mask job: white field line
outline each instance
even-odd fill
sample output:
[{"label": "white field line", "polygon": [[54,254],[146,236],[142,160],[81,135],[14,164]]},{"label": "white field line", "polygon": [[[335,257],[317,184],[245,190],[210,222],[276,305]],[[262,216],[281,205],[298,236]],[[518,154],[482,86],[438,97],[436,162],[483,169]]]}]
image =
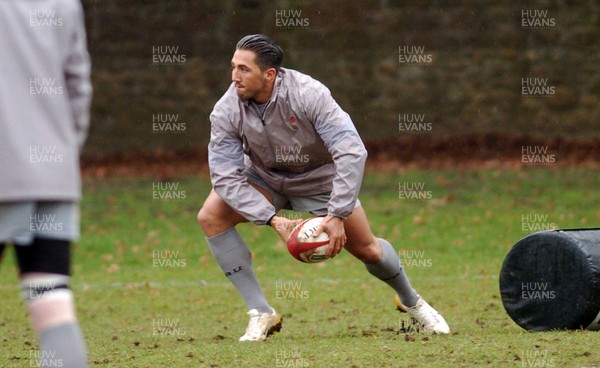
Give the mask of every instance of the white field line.
[{"label": "white field line", "polygon": [[[149,287],[158,289],[173,288],[219,287],[234,287],[229,281],[205,281],[207,280],[191,281],[171,280],[162,282],[146,281],[124,282],[88,283],[83,282],[81,283],[76,282],[71,286],[73,290],[105,289],[109,288],[114,289],[132,289]],[[308,280],[298,279],[278,279],[258,280],[263,286],[278,282],[300,282],[309,284],[313,283],[322,284],[353,283],[359,283],[370,282],[373,278],[367,276],[363,278],[338,278],[334,279],[326,278],[320,278]],[[477,281],[487,279],[497,280],[498,275],[477,275],[469,277],[462,275],[460,276],[446,277],[436,276],[427,278],[427,281],[435,282],[439,282],[451,280],[470,280]],[[13,285],[1,284],[0,290],[20,290],[20,285]]]}]

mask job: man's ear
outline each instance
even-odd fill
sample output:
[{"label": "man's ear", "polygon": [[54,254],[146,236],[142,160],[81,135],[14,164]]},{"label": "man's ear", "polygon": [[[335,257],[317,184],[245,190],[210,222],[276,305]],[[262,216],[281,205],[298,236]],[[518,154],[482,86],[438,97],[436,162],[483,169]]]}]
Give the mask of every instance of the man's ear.
[{"label": "man's ear", "polygon": [[276,78],[277,70],[274,68],[269,68],[264,72],[265,74],[265,78],[269,80],[273,80]]}]

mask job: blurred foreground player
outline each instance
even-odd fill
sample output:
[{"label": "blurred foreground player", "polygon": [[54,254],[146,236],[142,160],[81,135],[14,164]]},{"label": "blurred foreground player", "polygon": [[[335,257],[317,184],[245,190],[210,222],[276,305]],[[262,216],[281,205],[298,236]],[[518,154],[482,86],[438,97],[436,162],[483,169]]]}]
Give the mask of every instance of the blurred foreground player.
[{"label": "blurred foreground player", "polygon": [[252,268],[250,251],[234,227],[238,224],[249,221],[257,225],[271,225],[285,242],[292,228],[297,222],[275,215],[283,208],[326,217],[317,233],[326,232],[330,239],[328,255],[335,256],[344,248],[365,264],[369,272],[392,287],[401,301],[400,306],[419,322],[421,332],[449,334],[449,328],[442,316],[420,297],[411,286],[394,249],[386,240],[375,237],[372,233],[365,213],[358,199],[367,153],[349,115],[340,108],[324,85],[305,74],[280,67],[284,52],[272,39],[263,35],[249,35],[239,41],[231,61],[232,83],[211,114],[211,137],[209,145],[209,163],[213,188],[197,216],[212,253],[223,271],[244,299],[250,314],[249,324],[240,341],[260,341],[281,328],[281,317],[267,302]]},{"label": "blurred foreground player", "polygon": [[81,196],[79,165],[79,151],[86,137],[89,123],[89,108],[92,90],[90,80],[90,64],[87,48],[82,5],[78,0],[40,0],[34,1],[13,0],[0,2],[0,257],[8,243],[14,245],[19,268],[23,296],[40,343],[40,353],[31,355],[36,365],[74,368],[87,367],[87,354],[84,340],[76,317],[73,296],[69,289],[70,275],[70,245],[79,235],[79,213],[78,202]]}]

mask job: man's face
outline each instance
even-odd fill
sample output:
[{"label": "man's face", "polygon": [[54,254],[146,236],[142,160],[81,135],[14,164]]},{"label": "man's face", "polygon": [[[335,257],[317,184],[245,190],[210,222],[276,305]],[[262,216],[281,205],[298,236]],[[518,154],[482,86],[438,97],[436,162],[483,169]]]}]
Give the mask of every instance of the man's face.
[{"label": "man's face", "polygon": [[255,61],[255,52],[248,50],[237,49],[235,52],[231,61],[232,73],[231,77],[236,89],[238,96],[243,100],[248,100],[253,99],[260,103],[267,102],[262,100],[270,98],[271,89],[269,83],[271,80],[270,75],[273,74],[274,69],[268,69],[263,72]]}]

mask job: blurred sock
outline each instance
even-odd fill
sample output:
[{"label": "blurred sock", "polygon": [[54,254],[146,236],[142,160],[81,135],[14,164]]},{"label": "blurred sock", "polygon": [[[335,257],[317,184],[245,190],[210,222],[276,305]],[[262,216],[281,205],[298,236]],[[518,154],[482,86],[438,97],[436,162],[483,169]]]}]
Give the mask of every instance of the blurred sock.
[{"label": "blurred sock", "polygon": [[418,296],[412,287],[404,270],[401,265],[400,260],[395,250],[390,243],[383,239],[379,239],[382,250],[382,258],[378,263],[365,264],[368,271],[373,275],[386,283],[394,289],[398,295],[403,305],[409,307],[413,307],[417,303]]},{"label": "blurred sock", "polygon": [[84,340],[77,322],[73,322],[51,327],[40,333],[40,347],[39,366],[44,367],[82,368],[87,367],[87,355]]},{"label": "blurred sock", "polygon": [[269,313],[273,311],[268,304],[252,268],[252,263],[251,254],[246,244],[235,228],[231,228],[223,233],[207,239],[210,250],[223,271],[241,295],[245,302],[249,310],[256,309],[262,313]]}]

